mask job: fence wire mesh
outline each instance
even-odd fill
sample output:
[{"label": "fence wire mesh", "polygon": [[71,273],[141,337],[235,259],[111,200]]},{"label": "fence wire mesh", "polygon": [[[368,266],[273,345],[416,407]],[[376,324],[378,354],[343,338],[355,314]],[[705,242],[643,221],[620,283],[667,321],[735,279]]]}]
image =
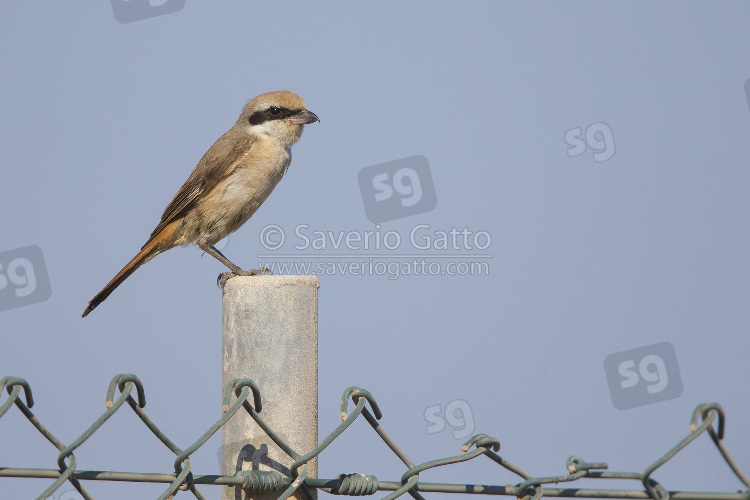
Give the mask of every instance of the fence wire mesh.
[{"label": "fence wire mesh", "polygon": [[[182,450],[145,414],[145,392],[141,381],[134,374],[119,374],[112,379],[107,392],[105,410],[76,440],[66,445],[54,436],[31,412],[34,403],[30,386],[25,379],[10,376],[0,379],[0,396],[5,387],[9,396],[0,406],[0,418],[15,404],[32,425],[59,450],[56,469],[37,469],[0,467],[0,477],[55,479],[36,499],[47,499],[67,481],[86,499],[94,499],[80,482],[90,480],[168,483],[167,489],[159,496],[159,500],[171,498],[180,491],[190,492],[196,499],[206,499],[197,485],[218,485],[242,488],[248,491],[279,492],[279,499],[285,500],[296,492],[308,500],[314,500],[310,489],[318,489],[332,494],[356,496],[372,495],[379,491],[391,491],[382,500],[392,500],[406,493],[418,500],[423,500],[422,492],[504,495],[514,496],[522,500],[539,500],[542,496],[557,497],[644,499],[661,500],[750,500],[750,492],[697,492],[669,491],[652,476],[654,472],[704,432],[708,434],[731,470],[746,487],[750,488],[750,481],[733,460],[723,444],[725,417],[722,407],[715,402],[698,405],[692,413],[688,435],[642,472],[610,472],[604,462],[590,463],[574,455],[566,460],[567,474],[548,477],[536,477],[501,457],[499,440],[484,434],[473,435],[460,449],[463,454],[415,464],[388,435],[379,422],[382,414],[374,398],[368,391],[355,387],[346,388],[342,397],[340,410],[342,423],[312,450],[302,455],[288,445],[261,417],[262,406],[260,391],[251,379],[235,379],[224,388],[222,416],[191,445]],[[175,474],[79,470],[74,452],[126,403],[148,428],[176,457],[173,464]],[[243,470],[231,475],[198,475],[192,473],[190,456],[241,409],[245,410],[264,431],[293,460],[290,477],[276,471]],[[343,474],[331,479],[309,478],[307,463],[316,457],[350,426],[361,415],[407,468],[398,481],[380,481],[375,476],[362,474]],[[428,469],[469,461],[483,455],[523,479],[515,485],[454,484],[419,482],[419,474]],[[639,490],[565,488],[553,488],[546,485],[575,481],[583,478],[633,480],[639,483]],[[353,411],[347,412],[350,398],[355,405]]]}]

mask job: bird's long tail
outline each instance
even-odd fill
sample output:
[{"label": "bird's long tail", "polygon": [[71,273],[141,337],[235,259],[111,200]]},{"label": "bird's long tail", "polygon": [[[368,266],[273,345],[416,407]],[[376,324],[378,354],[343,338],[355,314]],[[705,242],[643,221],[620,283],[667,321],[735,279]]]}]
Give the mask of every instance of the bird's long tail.
[{"label": "bird's long tail", "polygon": [[85,317],[110,295],[114,290],[142,265],[150,260],[160,253],[174,246],[165,243],[170,240],[175,228],[168,226],[146,243],[138,254],[89,302],[81,317]]}]

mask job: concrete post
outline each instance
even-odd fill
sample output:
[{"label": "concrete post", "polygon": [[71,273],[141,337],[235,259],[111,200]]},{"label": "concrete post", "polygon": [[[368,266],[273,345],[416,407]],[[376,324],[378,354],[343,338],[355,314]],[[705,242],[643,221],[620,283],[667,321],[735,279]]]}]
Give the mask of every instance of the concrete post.
[{"label": "concrete post", "polygon": [[[223,301],[222,389],[234,378],[251,378],[258,384],[262,400],[261,417],[298,453],[305,454],[317,445],[318,414],[317,299],[318,279],[314,276],[265,275],[233,278],[225,284]],[[222,429],[222,474],[232,475],[241,470],[275,470],[289,476],[292,461],[266,434],[242,408]],[[281,492],[244,494],[239,488],[223,487],[222,500],[269,500],[277,498]],[[317,461],[310,461],[307,477],[317,478]],[[303,496],[297,493],[293,498],[301,500]]]}]

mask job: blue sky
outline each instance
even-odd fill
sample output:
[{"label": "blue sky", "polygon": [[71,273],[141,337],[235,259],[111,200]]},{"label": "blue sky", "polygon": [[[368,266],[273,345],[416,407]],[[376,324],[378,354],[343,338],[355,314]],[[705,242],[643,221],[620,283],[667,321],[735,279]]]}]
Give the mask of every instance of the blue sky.
[{"label": "blue sky", "polygon": [[[117,373],[136,373],[145,385],[148,413],[180,447],[189,445],[219,417],[221,408],[221,295],[214,282],[224,266],[195,247],[171,250],[143,266],[86,319],[79,317],[86,304],[143,245],[165,207],[209,146],[233,124],[246,100],[270,90],[289,89],[301,95],[322,121],[306,127],[288,173],[258,213],[219,247],[233,262],[248,268],[264,262],[317,266],[319,277],[319,436],[337,426],[340,393],[353,384],[371,391],[384,413],[382,424],[416,463],[458,453],[462,440],[454,437],[456,426],[433,423],[446,408],[463,410],[469,428],[499,438],[503,457],[537,476],[564,474],[568,455],[608,462],[612,471],[641,471],[686,435],[693,407],[715,400],[727,411],[726,445],[746,471],[750,460],[748,379],[750,299],[748,168],[750,117],[744,86],[750,75],[748,5],[567,2],[214,3],[188,1],[176,12],[119,24],[110,3],[11,3],[0,18],[2,186],[0,276],[0,375],[24,376],[32,386],[38,418],[64,442],[71,442],[102,413],[108,382]],[[130,412],[120,412],[75,453],[81,469],[170,472],[173,457]],[[396,481],[405,470],[365,424],[357,422],[319,458],[321,478],[357,471]],[[669,490],[733,491],[741,487],[705,436],[654,475]],[[14,408],[0,419],[0,466],[55,468],[57,453]],[[422,474],[424,481],[514,484],[519,479],[485,460]],[[163,487],[88,481],[94,498],[157,498]],[[50,481],[1,478],[0,487],[8,498],[34,498]],[[192,457],[196,474],[218,474],[218,434]],[[616,409],[612,395],[626,379],[636,381],[630,409]],[[371,251],[355,245],[367,232],[391,235],[390,246]],[[39,286],[26,303],[18,297],[28,270],[18,256],[30,262]],[[430,275],[403,275],[403,264],[423,260]],[[618,372],[605,372],[605,358],[628,363]],[[648,396],[649,376],[667,391]],[[648,347],[671,344],[674,358]],[[76,498],[64,484],[55,500]],[[441,234],[470,234],[447,244]],[[281,248],[270,248],[281,230],[286,238]],[[219,498],[218,488],[203,488],[210,498]]]}]

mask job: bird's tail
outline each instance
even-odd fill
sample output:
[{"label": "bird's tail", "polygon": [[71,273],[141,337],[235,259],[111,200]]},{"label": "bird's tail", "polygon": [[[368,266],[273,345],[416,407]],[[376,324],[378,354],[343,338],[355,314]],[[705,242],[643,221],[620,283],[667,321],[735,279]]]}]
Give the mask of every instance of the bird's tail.
[{"label": "bird's tail", "polygon": [[119,285],[141,266],[153,258],[160,253],[172,247],[174,245],[165,245],[172,235],[174,228],[167,227],[146,243],[138,254],[89,302],[81,317],[85,317],[110,295]]}]

